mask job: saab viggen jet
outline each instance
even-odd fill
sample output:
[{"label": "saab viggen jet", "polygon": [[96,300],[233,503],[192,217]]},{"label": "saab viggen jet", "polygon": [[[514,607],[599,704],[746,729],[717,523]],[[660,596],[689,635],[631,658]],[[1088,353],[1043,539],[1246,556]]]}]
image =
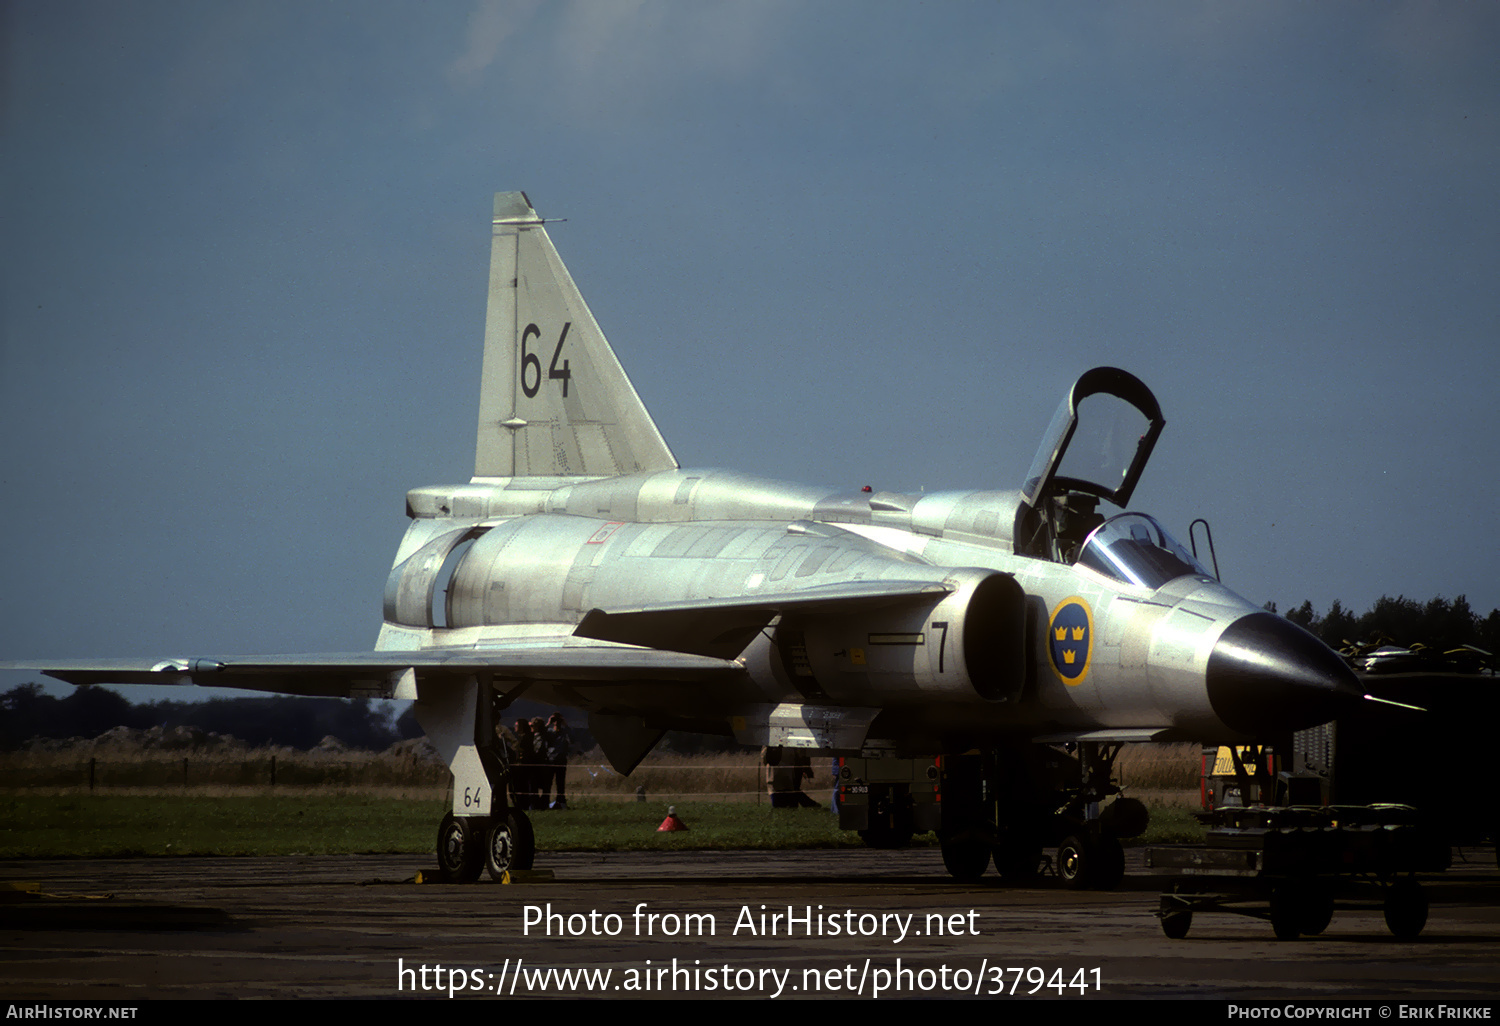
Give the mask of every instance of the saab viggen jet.
[{"label": "saab viggen jet", "polygon": [[[1154,395],[1135,376],[1107,366],[1085,372],[1066,394],[1020,489],[916,494],[830,490],[679,466],[579,293],[524,192],[497,194],[474,477],[468,483],[418,488],[407,493],[408,526],[388,579],[374,653],[170,658],[48,665],[44,672],[71,683],[190,683],[307,695],[406,699],[454,774],[453,805],[438,829],[437,857],[444,879],[461,882],[531,866],[534,844],[525,813],[507,804],[506,753],[494,730],[502,709],[519,696],[587,711],[589,728],[616,770],[629,773],[668,729],[732,735],[742,743],[845,757],[846,815],[871,844],[900,844],[916,829],[937,829],[949,870],[970,879],[994,863],[1007,876],[1034,875],[1045,846],[1058,845],[1061,874],[1073,886],[1112,886],[1123,868],[1120,840],[1143,827],[1109,776],[1121,744],[1154,739],[1222,743],[1270,740],[1327,720],[1360,690],[1344,661],[1305,631],[1228,590],[1150,515],[1123,511],[1165,422]],[[883,766],[924,765],[944,800],[922,812]]]}]

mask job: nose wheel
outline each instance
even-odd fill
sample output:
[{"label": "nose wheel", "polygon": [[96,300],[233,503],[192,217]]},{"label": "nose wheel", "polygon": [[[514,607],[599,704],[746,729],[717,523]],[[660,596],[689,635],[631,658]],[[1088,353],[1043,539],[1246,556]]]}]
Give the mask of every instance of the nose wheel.
[{"label": "nose wheel", "polygon": [[1058,849],[1057,870],[1064,887],[1071,890],[1112,890],[1120,885],[1124,875],[1124,850],[1118,838],[1108,834],[1100,834],[1097,839],[1086,834],[1076,834],[1066,837]]},{"label": "nose wheel", "polygon": [[1150,817],[1144,805],[1133,799],[1118,797],[1110,804],[1102,804],[1121,791],[1112,781],[1112,766],[1123,745],[1116,742],[1081,742],[1078,747],[1079,784],[1071,794],[1068,804],[1057,816],[1057,833],[1064,836],[1057,853],[1057,871],[1065,888],[1072,890],[1114,890],[1123,881],[1125,862],[1121,837],[1138,836],[1147,826]]}]

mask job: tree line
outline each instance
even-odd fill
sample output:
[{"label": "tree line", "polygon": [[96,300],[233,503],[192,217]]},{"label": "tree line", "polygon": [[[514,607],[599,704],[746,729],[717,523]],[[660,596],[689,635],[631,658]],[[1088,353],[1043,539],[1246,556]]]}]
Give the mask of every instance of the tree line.
[{"label": "tree line", "polygon": [[[1419,645],[1438,654],[1469,646],[1491,655],[1500,651],[1500,609],[1494,609],[1485,617],[1472,610],[1464,594],[1451,601],[1438,596],[1425,603],[1399,595],[1395,597],[1383,596],[1366,612],[1357,616],[1336,599],[1325,613],[1319,614],[1308,600],[1285,614],[1286,618],[1312,633],[1335,650],[1348,652],[1386,644],[1408,647]],[[1266,607],[1275,613],[1275,603]]]},{"label": "tree line", "polygon": [[[411,706],[393,720],[383,706],[368,699],[309,698],[278,695],[192,701],[163,701],[134,705],[119,693],[100,687],[79,687],[62,699],[48,694],[36,683],[27,683],[0,694],[0,751],[15,751],[34,738],[93,738],[118,726],[139,729],[184,727],[231,737],[251,747],[274,746],[307,751],[331,735],[349,748],[380,751],[397,742],[424,736]],[[656,750],[681,754],[699,754],[742,750],[733,739],[668,731]],[[581,715],[571,710],[559,710],[567,717],[575,751],[586,751],[596,744]],[[555,709],[537,702],[517,701],[500,716],[507,726],[515,718],[546,717]]]},{"label": "tree line", "polygon": [[48,694],[36,683],[27,683],[0,694],[0,749],[15,750],[32,738],[92,738],[117,726],[141,729],[182,726],[233,737],[253,747],[284,746],[307,751],[329,735],[351,748],[382,750],[401,740],[422,735],[410,712],[393,723],[383,707],[363,697],[353,700],[272,696],[192,701],[163,701],[134,705],[118,693],[101,687],[79,687],[62,699]]}]

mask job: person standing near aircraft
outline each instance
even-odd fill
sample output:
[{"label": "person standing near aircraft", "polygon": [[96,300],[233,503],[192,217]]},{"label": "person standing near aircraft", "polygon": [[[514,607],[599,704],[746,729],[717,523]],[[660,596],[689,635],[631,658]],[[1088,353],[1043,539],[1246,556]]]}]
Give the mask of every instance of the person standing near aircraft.
[{"label": "person standing near aircraft", "polygon": [[530,724],[534,747],[534,754],[531,760],[530,775],[531,810],[546,810],[548,806],[551,781],[551,768],[548,756],[547,723],[541,716],[530,719]]},{"label": "person standing near aircraft", "polygon": [[513,726],[516,743],[510,774],[510,788],[513,806],[526,811],[534,807],[536,764],[538,760],[536,739],[533,733],[530,722],[523,718],[518,718]]},{"label": "person standing near aircraft", "polygon": [[[566,770],[570,747],[567,725],[560,712],[555,712],[547,719],[544,745],[546,766],[540,790],[541,807],[562,810],[566,809]],[[554,796],[550,804],[546,803],[550,788]]]},{"label": "person standing near aircraft", "polygon": [[786,808],[821,807],[803,790],[803,781],[810,781],[813,776],[810,759],[805,752],[798,750],[784,750],[767,747],[762,750],[762,760],[767,768],[767,784],[772,808]]}]

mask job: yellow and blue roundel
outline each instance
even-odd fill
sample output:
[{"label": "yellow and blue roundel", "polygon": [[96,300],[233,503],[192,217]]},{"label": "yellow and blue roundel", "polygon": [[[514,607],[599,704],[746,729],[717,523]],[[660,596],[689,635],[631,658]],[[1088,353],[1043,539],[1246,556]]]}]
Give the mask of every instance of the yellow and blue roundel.
[{"label": "yellow and blue roundel", "polygon": [[1048,631],[1048,651],[1053,668],[1065,684],[1076,685],[1082,682],[1087,675],[1089,667],[1093,629],[1091,613],[1088,605],[1082,598],[1075,596],[1064,600],[1052,611]]}]

